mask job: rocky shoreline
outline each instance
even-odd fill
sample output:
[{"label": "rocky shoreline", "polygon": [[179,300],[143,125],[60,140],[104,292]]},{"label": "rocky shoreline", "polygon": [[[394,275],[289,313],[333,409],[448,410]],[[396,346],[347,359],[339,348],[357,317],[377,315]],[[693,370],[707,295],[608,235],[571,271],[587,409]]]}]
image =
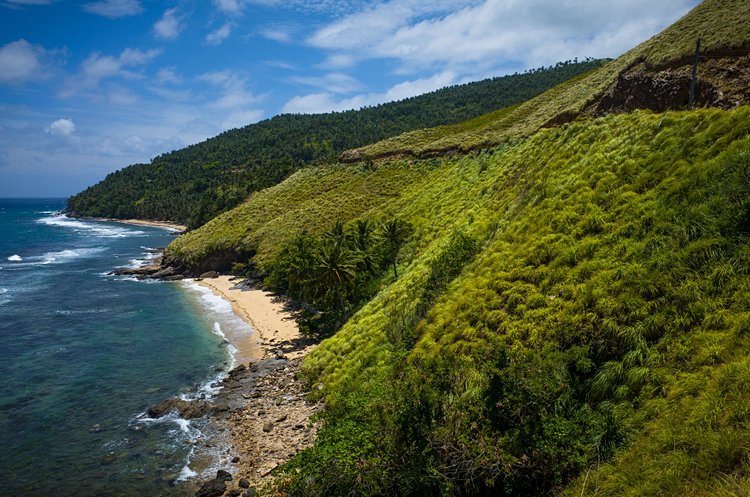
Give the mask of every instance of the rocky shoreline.
[{"label": "rocky shoreline", "polygon": [[[185,485],[185,491],[198,497],[241,496],[250,497],[275,478],[272,471],[315,442],[318,426],[312,417],[323,408],[322,402],[308,402],[306,385],[297,377],[304,356],[314,345],[313,341],[301,337],[283,338],[272,336],[255,327],[261,338],[262,357],[240,365],[229,371],[223,379],[212,386],[221,388],[213,397],[188,400],[177,397],[166,399],[146,410],[150,418],[159,418],[175,412],[183,419],[207,418],[215,427],[217,432],[229,434],[228,460],[232,463],[218,472],[216,477],[195,486],[195,482]],[[187,278],[173,267],[163,265],[159,256],[151,264],[137,268],[117,268],[110,274],[132,276],[140,279],[158,279],[166,281],[177,281]],[[197,279],[210,279],[219,277],[218,273],[208,271]],[[213,442],[203,441],[206,447]]]},{"label": "rocky shoreline", "polygon": [[184,419],[208,417],[210,422],[218,424],[218,431],[227,431],[231,438],[232,446],[230,450],[231,466],[220,470],[216,477],[203,483],[194,495],[199,497],[240,496],[254,496],[257,489],[273,480],[273,470],[313,443],[316,437],[318,424],[310,418],[322,409],[322,403],[308,401],[305,386],[296,376],[303,357],[288,358],[288,353],[304,351],[311,343],[276,342],[272,340],[264,344],[269,357],[233,368],[218,385],[222,389],[211,399],[186,400],[179,398],[166,399],[146,411],[150,417],[157,418],[176,412]]}]

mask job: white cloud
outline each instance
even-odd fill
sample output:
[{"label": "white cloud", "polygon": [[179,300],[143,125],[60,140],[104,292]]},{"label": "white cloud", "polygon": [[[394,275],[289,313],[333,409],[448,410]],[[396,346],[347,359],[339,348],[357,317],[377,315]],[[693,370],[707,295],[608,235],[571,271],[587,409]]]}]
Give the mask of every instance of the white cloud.
[{"label": "white cloud", "polygon": [[231,14],[238,14],[242,12],[242,8],[243,6],[241,0],[212,0],[214,5],[221,11]]},{"label": "white cloud", "polygon": [[287,27],[280,27],[266,27],[260,31],[261,36],[272,40],[281,43],[291,43],[293,39],[292,37],[291,28]]},{"label": "white cloud", "polygon": [[215,45],[221,44],[231,33],[232,27],[231,23],[226,23],[216,30],[210,33],[206,37],[206,41],[208,44]]},{"label": "white cloud", "polygon": [[163,84],[164,83],[179,84],[182,82],[182,78],[176,74],[173,67],[161,68],[157,73],[156,81]]},{"label": "white cloud", "polygon": [[220,88],[220,95],[210,103],[210,106],[219,109],[240,109],[248,105],[253,104],[259,101],[259,97],[252,94],[246,87],[246,81],[230,70],[225,70],[216,72],[204,73],[198,77],[199,80],[209,83]]},{"label": "white cloud", "polygon": [[42,63],[40,59],[44,54],[45,50],[40,47],[32,45],[23,39],[0,46],[0,84],[15,84],[20,83],[38,76],[42,67]]},{"label": "white cloud", "polygon": [[[83,90],[88,90],[98,87],[101,81],[110,78],[120,78],[132,80],[137,79],[144,79],[143,75],[133,70],[139,66],[146,64],[159,55],[162,50],[154,49],[144,51],[137,49],[127,48],[118,56],[103,55],[99,53],[93,53],[81,64],[79,73],[67,79],[60,92],[61,96],[68,97]],[[119,97],[114,100],[125,101],[121,96],[123,92],[119,92]]]},{"label": "white cloud", "polygon": [[102,0],[84,4],[83,9],[91,13],[105,17],[112,18],[118,18],[140,14],[143,10],[139,0]]},{"label": "white cloud", "polygon": [[62,118],[56,120],[51,123],[48,129],[48,132],[54,135],[68,136],[72,135],[75,130],[75,125],[72,119],[66,118]]},{"label": "white cloud", "polygon": [[378,58],[398,60],[401,64],[400,72],[407,73],[438,67],[462,71],[497,66],[499,62],[514,61],[527,68],[550,64],[578,56],[611,57],[618,55],[672,22],[696,4],[698,0],[675,0],[660,2],[645,0],[560,1],[556,0],[484,0],[480,2],[391,0],[339,19],[317,30],[307,41],[310,45],[329,51],[328,67],[342,67],[357,60]]},{"label": "white cloud", "polygon": [[354,78],[345,74],[339,73],[330,73],[320,77],[297,77],[291,78],[292,81],[325,90],[327,92],[341,94],[351,93],[362,88],[362,84]]},{"label": "white cloud", "polygon": [[179,35],[183,28],[181,18],[177,16],[177,8],[173,8],[165,10],[160,20],[155,23],[153,28],[156,36],[163,39],[170,40],[176,39]]},{"label": "white cloud", "polygon": [[332,92],[323,92],[300,96],[296,96],[288,101],[283,108],[284,113],[321,113],[354,109],[407,98],[423,94],[456,83],[457,74],[447,70],[429,77],[400,83],[393,86],[384,92],[380,93],[376,92],[357,95],[337,100]]}]

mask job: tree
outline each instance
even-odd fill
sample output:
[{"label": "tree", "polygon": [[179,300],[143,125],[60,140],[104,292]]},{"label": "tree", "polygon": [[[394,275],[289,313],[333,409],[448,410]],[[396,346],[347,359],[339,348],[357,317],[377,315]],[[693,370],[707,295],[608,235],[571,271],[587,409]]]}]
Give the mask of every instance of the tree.
[{"label": "tree", "polygon": [[393,267],[394,274],[394,278],[398,278],[397,271],[397,258],[400,248],[408,237],[409,229],[409,225],[401,220],[395,218],[382,224],[381,229],[381,237],[384,245],[386,261]]},{"label": "tree", "polygon": [[316,280],[318,284],[319,293],[324,297],[331,290],[339,311],[342,316],[346,308],[346,295],[353,286],[356,278],[356,258],[350,249],[343,243],[326,243],[320,255],[318,262],[318,270]]}]

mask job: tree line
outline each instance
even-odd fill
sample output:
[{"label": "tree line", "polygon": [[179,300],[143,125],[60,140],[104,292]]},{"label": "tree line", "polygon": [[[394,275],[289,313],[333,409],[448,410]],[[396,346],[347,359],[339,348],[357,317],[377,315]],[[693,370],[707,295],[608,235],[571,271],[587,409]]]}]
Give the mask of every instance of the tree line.
[{"label": "tree line", "polygon": [[446,88],[419,96],[357,110],[311,115],[285,114],[241,128],[227,131],[206,141],[155,157],[150,163],[131,165],[108,175],[105,179],[68,199],[68,211],[79,215],[120,218],[136,218],[173,221],[195,228],[239,204],[252,193],[278,183],[295,171],[308,165],[335,162],[339,154],[345,150],[362,146],[412,130],[460,122],[502,108],[523,102],[562,82],[601,65],[604,61],[588,59],[582,62],[568,61],[546,68]]}]

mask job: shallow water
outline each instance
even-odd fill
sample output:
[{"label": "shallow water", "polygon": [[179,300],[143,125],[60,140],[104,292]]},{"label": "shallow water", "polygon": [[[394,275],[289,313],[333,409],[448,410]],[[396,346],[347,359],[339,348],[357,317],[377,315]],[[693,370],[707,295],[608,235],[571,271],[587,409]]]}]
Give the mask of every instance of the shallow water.
[{"label": "shallow water", "polygon": [[148,282],[105,274],[115,267],[136,266],[152,257],[151,248],[163,247],[175,236],[164,229],[68,219],[54,213],[64,206],[63,200],[0,200],[0,379],[0,478],[5,495],[51,494],[58,495],[170,495],[185,492],[169,484],[174,478],[191,476],[196,469],[212,470],[210,450],[195,448],[194,442],[208,437],[204,421],[187,422],[173,416],[157,421],[143,418],[145,409],[167,397],[211,395],[210,383],[232,362],[227,343],[214,331],[222,327],[243,325],[230,313],[208,306],[202,293],[180,283]]}]

